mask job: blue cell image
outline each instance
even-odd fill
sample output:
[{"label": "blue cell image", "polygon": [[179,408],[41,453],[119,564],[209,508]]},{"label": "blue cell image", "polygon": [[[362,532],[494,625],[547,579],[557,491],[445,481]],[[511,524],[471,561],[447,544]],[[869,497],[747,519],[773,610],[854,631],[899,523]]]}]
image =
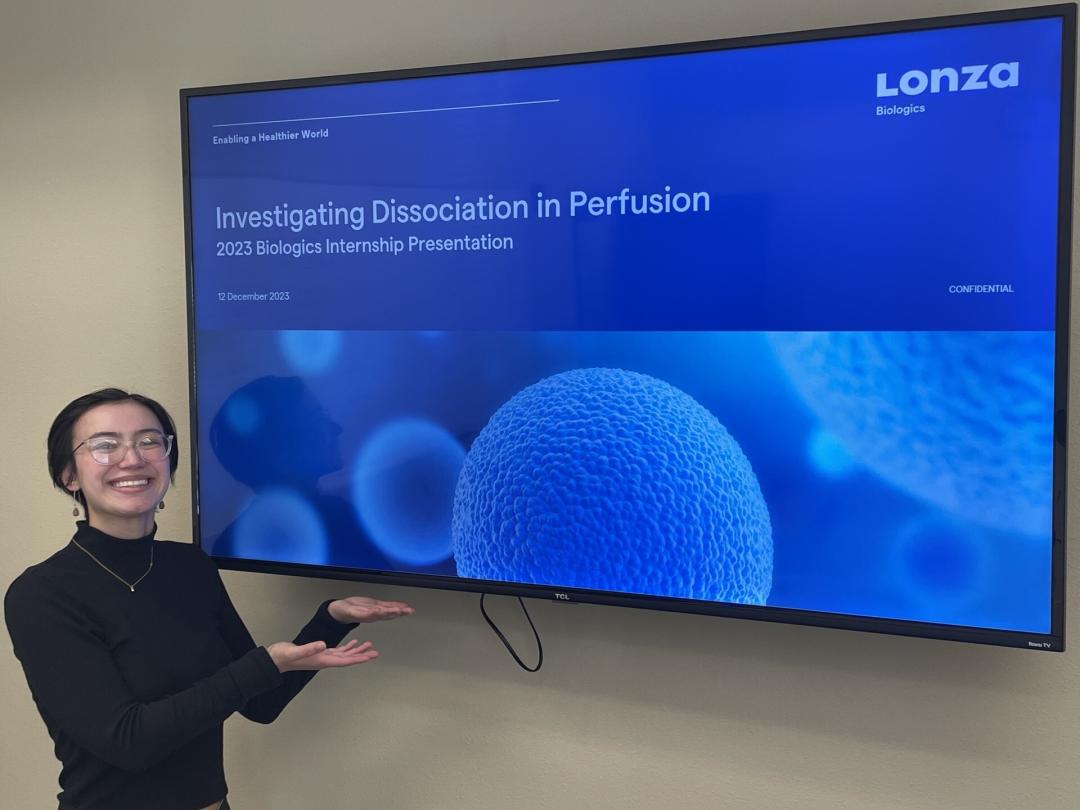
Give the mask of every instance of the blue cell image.
[{"label": "blue cell image", "polygon": [[907,597],[927,611],[938,621],[947,621],[949,613],[983,596],[987,586],[990,556],[987,544],[981,534],[970,527],[945,518],[923,517],[909,522],[898,533],[891,557],[893,578]]},{"label": "blue cell image", "polygon": [[827,431],[818,429],[812,434],[808,443],[807,451],[811,464],[823,475],[829,478],[839,479],[848,476],[858,465],[845,448],[843,444]]},{"label": "blue cell image", "polygon": [[232,530],[234,556],[262,560],[323,565],[329,564],[329,547],[327,534],[317,510],[300,493],[287,489],[267,489],[255,496],[248,507],[239,515]]},{"label": "blue cell image", "polygon": [[371,539],[382,552],[400,561],[415,565],[430,565],[449,558],[451,551],[451,518],[455,486],[465,458],[465,450],[457,439],[442,427],[430,421],[416,418],[405,418],[392,421],[378,428],[362,446],[353,469],[352,486],[353,504],[359,518]]},{"label": "blue cell image", "polygon": [[689,395],[652,376],[611,368],[586,368],[557,373],[523,389],[498,409],[472,444],[458,481],[453,510],[453,548],[459,574],[465,577],[764,605],[772,585],[773,545],[769,513],[754,471],[737,442],[711,413]]},{"label": "blue cell image", "polygon": [[251,434],[259,427],[262,420],[262,415],[258,405],[252,398],[240,394],[230,398],[224,406],[224,419],[231,430],[238,434],[247,435]]},{"label": "blue cell image", "polygon": [[301,374],[320,374],[329,370],[336,364],[341,353],[342,335],[340,331],[326,330],[314,330],[310,331],[282,331],[278,333],[279,346],[283,356],[294,372]]},{"label": "blue cell image", "polygon": [[928,503],[986,527],[1045,537],[1050,533],[1051,507],[1054,335],[1048,332],[802,332],[770,334],[770,340],[788,377],[824,429],[837,439],[852,457],[892,485]]}]

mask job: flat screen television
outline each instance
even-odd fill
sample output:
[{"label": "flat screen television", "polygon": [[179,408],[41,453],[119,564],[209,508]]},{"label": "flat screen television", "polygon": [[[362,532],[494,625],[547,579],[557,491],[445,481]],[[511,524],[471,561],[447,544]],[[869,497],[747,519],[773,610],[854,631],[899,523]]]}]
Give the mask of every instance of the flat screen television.
[{"label": "flat screen television", "polygon": [[631,606],[1052,650],[1064,649],[1065,421],[1072,185],[1075,6],[1069,5],[677,45],[181,91],[189,319],[196,541],[225,568]]}]

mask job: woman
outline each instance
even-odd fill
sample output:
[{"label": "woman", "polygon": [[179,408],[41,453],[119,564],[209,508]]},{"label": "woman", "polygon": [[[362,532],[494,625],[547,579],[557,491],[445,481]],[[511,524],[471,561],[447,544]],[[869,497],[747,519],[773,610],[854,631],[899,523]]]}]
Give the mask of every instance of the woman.
[{"label": "woman", "polygon": [[139,395],[108,388],[76,399],[56,416],[48,437],[48,464],[54,484],[69,493],[86,512],[70,543],[43,562],[28,569],[11,584],[5,599],[6,622],[18,657],[61,762],[59,805],[62,810],[227,810],[222,754],[222,722],[235,711],[256,722],[270,723],[318,670],[362,664],[378,656],[370,643],[339,643],[356,624],[412,614],[408,604],[356,597],[325,602],[293,641],[256,646],[230,601],[214,564],[192,544],[154,541],[155,519],[178,463],[174,424],[160,403]]}]

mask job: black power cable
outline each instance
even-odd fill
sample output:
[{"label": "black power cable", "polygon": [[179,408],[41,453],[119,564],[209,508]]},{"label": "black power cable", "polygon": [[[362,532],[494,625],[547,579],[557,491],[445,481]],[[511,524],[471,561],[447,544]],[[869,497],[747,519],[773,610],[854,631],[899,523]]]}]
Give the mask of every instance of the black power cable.
[{"label": "black power cable", "polygon": [[538,652],[538,660],[535,667],[529,668],[517,654],[510,642],[489,616],[485,608],[486,593],[481,593],[480,604],[480,610],[485,620],[507,649],[519,666],[527,672],[534,673],[540,669],[543,663],[543,649],[539,634],[521,597],[517,597],[519,603],[535,636]]}]

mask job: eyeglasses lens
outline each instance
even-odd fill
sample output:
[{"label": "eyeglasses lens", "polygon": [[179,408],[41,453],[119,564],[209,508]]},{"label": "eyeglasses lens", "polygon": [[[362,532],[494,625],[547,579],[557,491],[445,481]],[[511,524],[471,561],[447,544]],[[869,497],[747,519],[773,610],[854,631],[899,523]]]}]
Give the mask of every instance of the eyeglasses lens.
[{"label": "eyeglasses lens", "polygon": [[133,447],[140,458],[147,462],[160,461],[165,459],[171,450],[173,437],[160,434],[156,432],[148,432],[137,436],[129,442],[110,437],[100,437],[87,442],[89,452],[94,461],[106,465],[119,463],[126,455],[128,446]]}]

